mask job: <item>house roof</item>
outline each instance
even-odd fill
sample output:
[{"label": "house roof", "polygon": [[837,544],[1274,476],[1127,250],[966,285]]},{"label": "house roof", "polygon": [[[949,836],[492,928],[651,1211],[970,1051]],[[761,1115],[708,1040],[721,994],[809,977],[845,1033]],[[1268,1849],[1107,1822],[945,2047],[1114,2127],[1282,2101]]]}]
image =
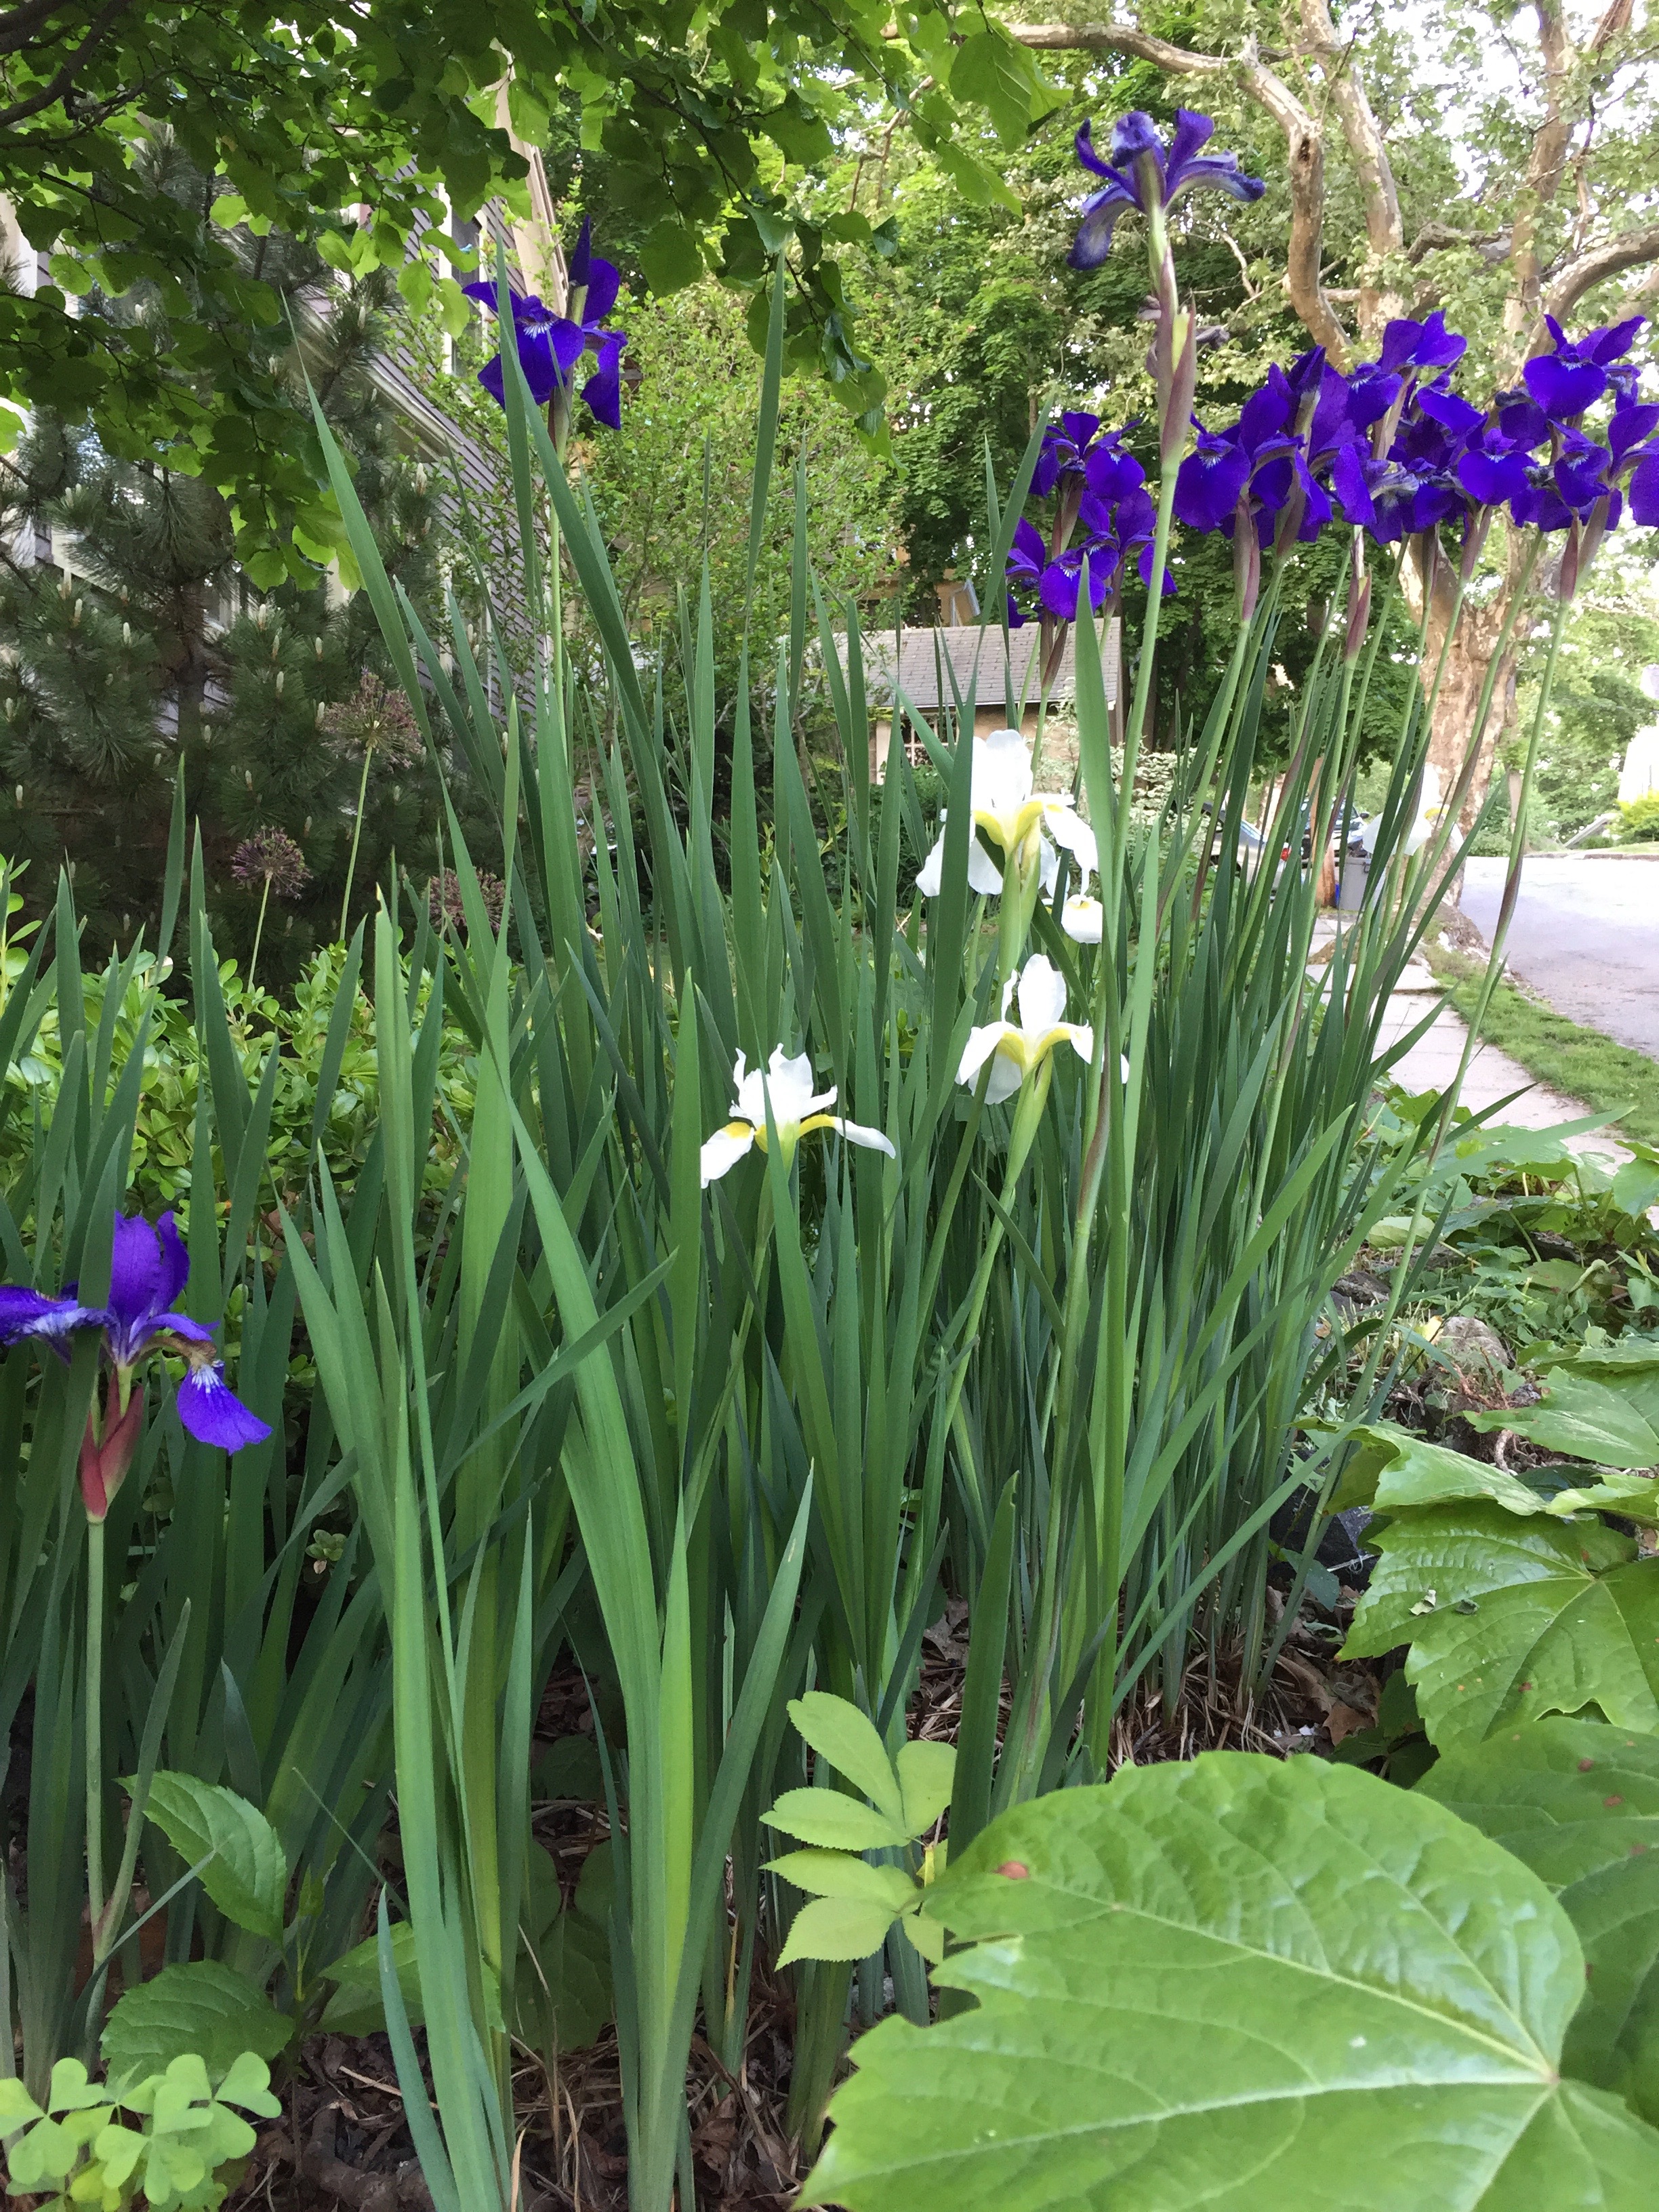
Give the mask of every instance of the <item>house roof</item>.
[{"label": "house roof", "polygon": [[[874,709],[890,709],[896,691],[908,705],[925,714],[967,699],[970,689],[978,708],[1035,705],[1042,690],[1041,629],[1036,623],[1008,631],[1006,653],[1000,626],[961,626],[906,629],[895,636],[877,632],[861,639],[866,696]],[[1068,625],[1046,693],[1050,704],[1073,701],[1076,695],[1075,632]],[[1115,702],[1119,681],[1120,623],[1098,623],[1107,701]],[[848,657],[846,634],[837,633],[836,650],[845,669]]]}]

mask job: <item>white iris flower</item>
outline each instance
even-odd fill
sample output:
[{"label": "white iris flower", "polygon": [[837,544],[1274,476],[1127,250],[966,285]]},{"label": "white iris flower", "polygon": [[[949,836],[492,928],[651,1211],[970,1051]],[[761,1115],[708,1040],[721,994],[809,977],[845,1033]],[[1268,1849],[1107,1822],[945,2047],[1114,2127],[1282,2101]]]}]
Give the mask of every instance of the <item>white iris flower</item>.
[{"label": "white iris flower", "polygon": [[1103,933],[1103,905],[1097,897],[1074,894],[1065,901],[1061,914],[1061,927],[1066,935],[1079,944],[1095,945],[1102,942]]},{"label": "white iris flower", "polygon": [[[1086,1063],[1093,1054],[1093,1032],[1090,1025],[1065,1023],[1066,983],[1060,974],[1045,955],[1035,954],[1017,979],[1011,977],[1004,988],[1004,1020],[971,1030],[957,1078],[963,1085],[975,1085],[988,1059],[993,1062],[985,1097],[988,1103],[1010,1098],[1062,1042],[1068,1042]],[[1010,1004],[1017,1000],[1018,1025],[1006,1018]]]},{"label": "white iris flower", "polygon": [[757,1144],[764,1151],[768,1144],[767,1107],[769,1101],[785,1168],[788,1168],[802,1134],[815,1129],[831,1128],[850,1142],[896,1156],[893,1144],[880,1132],[823,1109],[834,1106],[837,1095],[835,1086],[821,1095],[813,1093],[811,1062],[806,1054],[787,1059],[781,1046],[772,1053],[767,1071],[747,1071],[744,1054],[738,1054],[734,1066],[732,1118],[706,1141],[701,1150],[701,1176],[703,1188],[727,1172]]},{"label": "white iris flower", "polygon": [[[1051,888],[1057,864],[1054,845],[1073,852],[1083,880],[1097,865],[1097,839],[1068,796],[1034,793],[1031,759],[1021,733],[1009,727],[974,737],[970,800],[974,823],[1004,855],[1000,867],[975,836],[969,839],[968,880],[976,892],[991,895],[1012,888],[1009,871],[1026,880],[1036,866]],[[915,885],[923,896],[938,896],[941,889],[945,839],[942,833],[918,873]]]}]

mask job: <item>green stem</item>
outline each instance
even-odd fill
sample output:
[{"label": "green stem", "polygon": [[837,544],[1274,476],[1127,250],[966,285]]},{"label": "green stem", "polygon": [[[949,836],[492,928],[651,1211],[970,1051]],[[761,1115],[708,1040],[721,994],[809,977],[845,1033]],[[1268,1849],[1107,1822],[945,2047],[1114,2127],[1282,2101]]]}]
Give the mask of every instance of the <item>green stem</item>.
[{"label": "green stem", "polygon": [[365,750],[346,878],[340,914],[339,939],[343,944],[346,939],[349,905],[353,885],[366,798],[366,789],[373,754],[373,747]]},{"label": "green stem", "polygon": [[105,1525],[100,1519],[88,1521],[85,1754],[86,1758],[86,1843],[89,1924],[95,1944],[105,1905],[101,1818],[102,1801],[101,1698],[103,1628],[105,1605]]},{"label": "green stem", "polygon": [[264,887],[256,928],[256,933],[248,972],[248,989],[251,999],[253,993],[257,964],[268,902],[270,885],[270,878],[268,873],[264,878]]}]

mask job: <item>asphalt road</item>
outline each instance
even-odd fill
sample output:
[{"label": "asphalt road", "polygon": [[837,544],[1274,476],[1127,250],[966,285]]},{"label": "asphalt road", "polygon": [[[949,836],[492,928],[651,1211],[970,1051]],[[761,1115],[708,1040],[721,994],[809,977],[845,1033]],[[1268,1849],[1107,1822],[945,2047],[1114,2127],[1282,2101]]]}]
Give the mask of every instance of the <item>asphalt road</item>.
[{"label": "asphalt road", "polygon": [[[1560,1013],[1659,1060],[1659,860],[1569,856],[1528,857],[1506,946],[1509,965]],[[1468,860],[1460,906],[1489,939],[1497,920],[1507,862],[1499,857]]]}]

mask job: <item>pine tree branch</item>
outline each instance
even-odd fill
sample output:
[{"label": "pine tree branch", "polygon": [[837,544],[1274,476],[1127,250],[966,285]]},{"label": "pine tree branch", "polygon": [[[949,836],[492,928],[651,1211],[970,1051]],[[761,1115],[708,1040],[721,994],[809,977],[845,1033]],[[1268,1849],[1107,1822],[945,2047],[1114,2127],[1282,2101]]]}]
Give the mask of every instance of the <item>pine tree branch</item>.
[{"label": "pine tree branch", "polygon": [[1198,53],[1128,26],[1007,25],[1013,39],[1036,50],[1104,50],[1130,54],[1179,76],[1230,76],[1279,124],[1286,137],[1291,210],[1285,281],[1292,308],[1310,335],[1340,368],[1347,359],[1351,343],[1321,279],[1322,226],[1325,202],[1322,135],[1319,125],[1283,78],[1267,67],[1255,38],[1247,39],[1236,59]]}]

